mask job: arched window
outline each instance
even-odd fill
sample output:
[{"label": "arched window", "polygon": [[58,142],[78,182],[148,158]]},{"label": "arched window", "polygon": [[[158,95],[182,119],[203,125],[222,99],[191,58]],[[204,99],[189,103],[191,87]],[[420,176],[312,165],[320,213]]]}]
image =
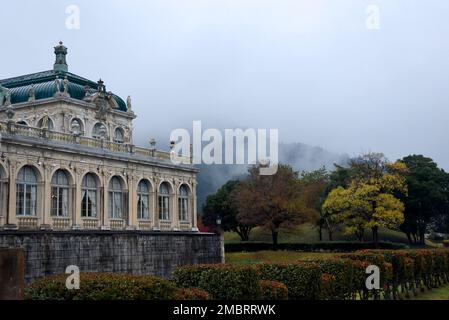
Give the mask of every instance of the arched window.
[{"label": "arched window", "polygon": [[124,130],[121,128],[116,128],[114,135],[114,141],[118,143],[124,143],[125,141],[124,134]]},{"label": "arched window", "polygon": [[19,172],[17,178],[16,205],[16,216],[37,216],[37,191],[38,185],[36,173],[34,168],[30,166],[24,166]]},{"label": "arched window", "polygon": [[137,215],[138,219],[147,220],[151,219],[150,218],[149,210],[150,202],[150,195],[149,191],[150,189],[147,181],[141,181],[138,186],[137,193]]},{"label": "arched window", "polygon": [[70,125],[70,130],[72,134],[77,134],[77,135],[81,134],[84,130],[83,129],[83,124],[81,120],[76,118],[73,118]]},{"label": "arched window", "polygon": [[39,120],[37,126],[39,128],[44,128],[46,125],[46,129],[50,130],[50,131],[54,130],[54,124],[52,120],[50,118],[46,117]]},{"label": "arched window", "polygon": [[179,190],[178,204],[178,208],[179,220],[182,221],[188,221],[188,215],[189,195],[189,190],[187,186],[186,185],[182,185]]},{"label": "arched window", "polygon": [[86,217],[95,218],[97,217],[97,191],[98,187],[97,185],[97,181],[94,175],[88,172],[85,176],[82,183],[82,204],[81,213],[82,217]]},{"label": "arched window", "polygon": [[25,122],[26,121],[21,120],[17,122],[18,125],[27,126],[29,125]]},{"label": "arched window", "polygon": [[52,216],[59,217],[67,217],[69,214],[69,180],[65,171],[59,170],[54,173],[52,180],[51,203],[51,212]]},{"label": "arched window", "polygon": [[92,134],[93,138],[100,139],[102,138],[105,139],[107,138],[107,131],[106,126],[102,123],[98,123],[94,126]]},{"label": "arched window", "polygon": [[109,186],[109,212],[110,218],[117,219],[123,219],[124,215],[124,193],[122,183],[120,178],[116,176],[111,179]]},{"label": "arched window", "polygon": [[162,220],[170,220],[170,187],[168,183],[164,182],[165,183],[162,183],[159,189],[159,219]]}]

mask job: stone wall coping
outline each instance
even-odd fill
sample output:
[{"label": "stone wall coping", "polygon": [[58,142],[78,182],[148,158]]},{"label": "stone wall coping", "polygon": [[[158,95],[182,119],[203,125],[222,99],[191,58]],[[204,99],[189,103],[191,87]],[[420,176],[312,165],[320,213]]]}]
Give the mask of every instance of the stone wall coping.
[{"label": "stone wall coping", "polygon": [[131,236],[136,235],[143,236],[147,235],[154,236],[190,236],[194,237],[199,236],[217,236],[213,233],[198,232],[166,231],[152,231],[130,230],[116,230],[112,231],[106,230],[80,230],[58,231],[50,231],[20,230],[5,230],[0,232],[0,236],[43,236],[47,235],[56,236],[99,236],[129,235]]}]

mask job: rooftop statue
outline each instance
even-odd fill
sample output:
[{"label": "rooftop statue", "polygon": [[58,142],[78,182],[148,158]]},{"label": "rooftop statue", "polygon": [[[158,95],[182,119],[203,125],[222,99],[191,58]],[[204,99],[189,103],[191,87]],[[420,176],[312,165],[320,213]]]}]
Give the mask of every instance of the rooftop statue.
[{"label": "rooftop statue", "polygon": [[28,92],[29,99],[27,100],[30,102],[35,101],[35,91],[34,84],[32,84]]}]

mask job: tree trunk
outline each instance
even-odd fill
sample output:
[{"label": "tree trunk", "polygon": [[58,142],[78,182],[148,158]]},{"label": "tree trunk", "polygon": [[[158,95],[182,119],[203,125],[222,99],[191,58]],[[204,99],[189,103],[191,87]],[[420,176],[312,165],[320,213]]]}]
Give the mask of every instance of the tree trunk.
[{"label": "tree trunk", "polygon": [[322,227],[320,225],[318,228],[319,239],[320,243],[323,239],[322,231]]},{"label": "tree trunk", "polygon": [[373,240],[374,248],[378,249],[379,248],[378,231],[378,227],[373,227],[372,230],[372,236]]},{"label": "tree trunk", "polygon": [[276,251],[277,251],[278,247],[278,236],[279,232],[276,230],[277,231],[272,231],[272,236],[273,246],[273,250]]},{"label": "tree trunk", "polygon": [[413,245],[413,243],[410,232],[406,232],[406,234],[408,241],[410,245]]},{"label": "tree trunk", "polygon": [[328,231],[329,241],[333,241],[333,232],[329,229]]}]

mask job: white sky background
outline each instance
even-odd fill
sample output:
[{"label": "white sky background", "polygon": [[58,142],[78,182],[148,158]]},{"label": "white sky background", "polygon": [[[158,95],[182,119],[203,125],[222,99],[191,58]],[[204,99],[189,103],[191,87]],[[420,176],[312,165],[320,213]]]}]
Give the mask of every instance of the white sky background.
[{"label": "white sky background", "polygon": [[[16,0],[3,3],[0,24],[2,35],[0,54],[0,79],[50,69],[54,61],[53,48],[61,39],[69,49],[68,62],[70,71],[93,80],[103,78],[108,88],[124,98],[129,94],[133,97],[133,108],[139,117],[135,122],[136,141],[143,145],[151,136],[162,137],[168,141],[171,130],[179,127],[190,128],[193,120],[202,120],[204,126],[222,128],[279,128],[282,142],[301,142],[352,155],[370,151],[384,152],[391,160],[413,153],[428,155],[449,171],[449,1],[439,0],[135,0],[62,1],[58,0]],[[65,26],[65,8],[73,3],[81,9],[81,30],[68,30]],[[366,29],[366,7],[372,4],[378,5],[380,12],[380,31]]]}]

